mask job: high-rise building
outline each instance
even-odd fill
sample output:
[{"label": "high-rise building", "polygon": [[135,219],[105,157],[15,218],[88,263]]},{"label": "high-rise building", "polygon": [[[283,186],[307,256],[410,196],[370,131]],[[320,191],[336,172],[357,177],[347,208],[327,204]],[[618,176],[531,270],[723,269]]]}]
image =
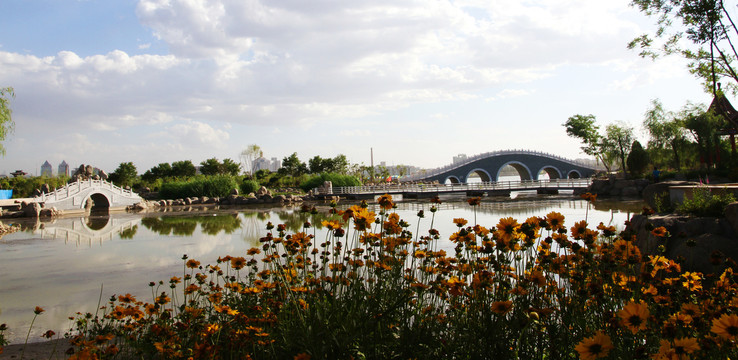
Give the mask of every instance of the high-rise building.
[{"label": "high-rise building", "polygon": [[58,169],[58,176],[70,176],[70,171],[69,166],[64,160],[59,164]]},{"label": "high-rise building", "polygon": [[45,161],[42,165],[40,175],[43,176],[51,177],[52,175],[52,165],[47,161]]}]

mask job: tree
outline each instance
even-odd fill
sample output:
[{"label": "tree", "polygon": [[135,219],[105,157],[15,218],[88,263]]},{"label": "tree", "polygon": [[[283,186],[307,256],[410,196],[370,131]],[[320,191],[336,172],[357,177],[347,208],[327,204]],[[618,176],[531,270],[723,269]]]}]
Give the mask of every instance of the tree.
[{"label": "tree", "polygon": [[[721,77],[733,81],[727,85],[734,94],[738,89],[738,73],[736,73],[735,62],[738,56],[734,43],[738,34],[738,29],[722,0],[632,0],[631,4],[647,15],[657,17],[657,28],[654,37],[644,34],[631,41],[628,45],[629,49],[640,48],[642,57],[650,57],[654,59],[662,55],[679,54],[689,61],[688,66],[691,72],[704,81],[705,87],[715,94],[717,90],[715,84]],[[685,36],[688,42],[681,41]]]},{"label": "tree", "polygon": [[215,158],[211,158],[201,162],[200,172],[204,175],[213,175],[220,174],[222,165],[219,160]]},{"label": "tree", "polygon": [[697,143],[699,150],[701,163],[707,163],[708,167],[712,166],[718,160],[713,157],[719,142],[717,131],[724,126],[724,118],[710,111],[706,111],[698,106],[691,109],[685,109],[683,112],[685,126],[689,131]]},{"label": "tree", "polygon": [[121,163],[117,169],[109,175],[108,179],[115,184],[119,186],[132,186],[133,182],[137,176],[137,170],[135,166],[132,162],[125,162]]},{"label": "tree", "polygon": [[261,156],[262,154],[261,150],[259,146],[255,144],[247,145],[247,148],[242,151],[240,155],[241,160],[244,171],[247,171],[249,175],[254,175],[255,165],[254,160]]},{"label": "tree", "polygon": [[326,172],[326,167],[330,166],[330,159],[324,159],[316,155],[308,161],[308,165],[310,173],[317,174],[324,172]]},{"label": "tree", "polygon": [[12,87],[8,87],[4,88],[0,88],[0,155],[4,156],[6,152],[5,148],[2,143],[8,135],[12,134],[14,130],[14,122],[11,117],[12,113],[10,106],[10,98],[14,98],[15,95]]},{"label": "tree", "polygon": [[621,122],[620,123],[607,125],[605,132],[605,137],[603,138],[602,145],[604,152],[608,152],[619,159],[622,171],[627,176],[628,174],[626,164],[626,158],[629,154],[631,145],[633,141],[633,129],[625,124]]},{"label": "tree", "polygon": [[172,169],[171,176],[178,177],[185,177],[194,176],[196,173],[196,169],[194,165],[191,160],[185,160],[181,161],[176,161],[171,164]]},{"label": "tree", "polygon": [[145,172],[141,177],[144,181],[153,181],[157,179],[161,179],[172,176],[172,166],[168,163],[160,163]]},{"label": "tree", "polygon": [[646,111],[643,126],[649,134],[650,138],[648,144],[648,148],[652,155],[651,161],[657,164],[657,160],[653,155],[664,150],[671,153],[673,167],[679,171],[681,164],[681,154],[688,143],[686,136],[686,130],[683,119],[684,113],[679,116],[673,112],[665,111],[661,103],[657,98],[652,101],[652,107]]},{"label": "tree", "polygon": [[229,158],[225,158],[227,159],[224,159],[221,165],[222,165],[222,169],[221,170],[223,174],[233,175],[234,176],[238,175],[241,169],[241,166],[233,160]]},{"label": "tree", "polygon": [[629,154],[626,161],[628,168],[632,176],[636,177],[642,175],[648,166],[649,164],[649,159],[648,154],[641,144],[636,139],[632,144]]},{"label": "tree", "polygon": [[607,161],[606,156],[603,150],[600,133],[598,132],[599,128],[595,123],[596,119],[594,115],[581,115],[577,114],[568,118],[568,119],[563,125],[566,129],[566,133],[571,137],[579,138],[583,145],[580,149],[587,155],[594,156],[605,166],[608,172],[610,172],[609,161]]},{"label": "tree", "polygon": [[283,175],[289,175],[295,177],[307,173],[308,171],[307,165],[303,162],[300,161],[295,151],[290,156],[283,158],[282,164],[282,168],[279,169],[279,173]]}]

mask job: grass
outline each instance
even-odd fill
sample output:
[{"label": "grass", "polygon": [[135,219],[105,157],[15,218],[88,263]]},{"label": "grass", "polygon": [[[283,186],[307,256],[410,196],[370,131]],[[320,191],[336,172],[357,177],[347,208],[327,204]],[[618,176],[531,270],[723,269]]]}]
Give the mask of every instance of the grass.
[{"label": "grass", "polygon": [[[738,289],[733,272],[737,264],[730,262],[723,274],[682,273],[680,264],[663,256],[643,256],[628,234],[618,234],[614,227],[601,224],[593,228],[585,219],[566,227],[564,216],[555,212],[522,220],[503,218],[492,228],[464,219],[453,219],[457,230],[447,238],[455,246],[448,252],[438,248],[442,236],[433,228],[436,206],[418,213],[414,226],[397,216],[390,195],[384,195],[376,205],[358,205],[334,210],[321,224],[329,230],[325,237],[316,238],[316,229],[308,222],[297,232],[289,232],[286,226],[268,224],[260,248],[251,248],[247,253],[221,257],[214,265],[183,257],[182,273],[165,281],[151,283],[151,298],[145,302],[127,294],[111,297],[99,314],[79,314],[70,333],[77,350],[72,358],[219,359],[417,359],[432,358],[570,359],[681,358],[722,359],[738,357]],[[669,235],[656,229],[650,236],[664,238]],[[475,208],[479,200],[472,198],[468,203]]]}]

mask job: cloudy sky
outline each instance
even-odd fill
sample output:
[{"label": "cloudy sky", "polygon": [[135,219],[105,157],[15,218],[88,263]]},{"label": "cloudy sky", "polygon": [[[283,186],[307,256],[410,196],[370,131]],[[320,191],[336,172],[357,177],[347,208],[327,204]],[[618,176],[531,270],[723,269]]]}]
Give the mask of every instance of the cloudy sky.
[{"label": "cloudy sky", "polygon": [[525,1],[449,0],[1,0],[0,5],[0,87],[13,86],[17,96],[11,101],[16,130],[4,143],[8,153],[0,160],[0,175],[20,168],[36,175],[46,159],[55,167],[63,160],[75,167],[84,162],[112,172],[121,162],[132,161],[141,173],[159,163],[190,159],[196,164],[211,157],[236,159],[249,144],[259,144],[267,158],[282,158],[296,152],[303,162],[316,155],[329,158],[344,153],[351,162],[369,165],[371,148],[375,163],[404,164],[430,168],[446,165],[459,153],[472,155],[495,150],[524,149],[544,151],[571,158],[582,158],[578,143],[567,137],[562,124],[573,114],[594,114],[601,125],[624,120],[640,134],[643,114],[652,99],[659,98],[668,110],[678,110],[688,101],[708,104],[710,100],[679,58],[644,60],[625,46],[632,38],[652,29],[653,20],[629,6],[629,0],[529,0]]}]

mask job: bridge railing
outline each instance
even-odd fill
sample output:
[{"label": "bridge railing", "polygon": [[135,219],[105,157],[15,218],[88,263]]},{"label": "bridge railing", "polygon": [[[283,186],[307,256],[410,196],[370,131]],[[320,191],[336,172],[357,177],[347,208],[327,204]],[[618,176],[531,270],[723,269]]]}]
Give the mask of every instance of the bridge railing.
[{"label": "bridge railing", "polygon": [[[502,182],[488,182],[457,184],[409,184],[405,183],[397,184],[385,184],[358,186],[342,187],[333,187],[331,194],[335,195],[358,194],[378,194],[389,193],[387,194],[412,192],[415,193],[440,193],[470,191],[487,191],[504,190],[515,191],[545,189],[560,189],[587,188],[591,183],[591,179],[559,179],[537,180],[506,181]],[[327,194],[320,192],[317,188],[315,192],[321,194]]]},{"label": "bridge railing", "polygon": [[94,187],[107,189],[114,193],[125,196],[131,197],[136,195],[130,190],[124,189],[104,180],[99,180],[90,179],[86,180],[79,180],[75,182],[67,184],[66,185],[51,192],[42,194],[37,199],[42,202],[55,201],[60,201],[78,194],[83,191]]}]

